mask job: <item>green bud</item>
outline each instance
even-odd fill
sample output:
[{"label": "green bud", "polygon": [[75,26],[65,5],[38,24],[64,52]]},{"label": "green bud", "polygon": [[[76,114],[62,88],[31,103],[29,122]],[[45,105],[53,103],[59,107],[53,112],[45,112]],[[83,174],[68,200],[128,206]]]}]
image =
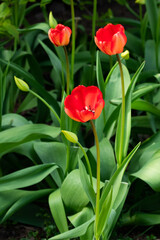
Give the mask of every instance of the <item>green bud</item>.
[{"label": "green bud", "polygon": [[143,4],[141,5],[145,4],[145,0],[136,0],[135,3],[139,4]]},{"label": "green bud", "polygon": [[27,83],[24,81],[20,79],[15,76],[14,75],[14,79],[16,84],[18,88],[22,91],[28,92],[29,91],[29,87]]},{"label": "green bud", "polygon": [[55,28],[57,25],[57,21],[56,20],[53,16],[52,12],[50,10],[49,17],[49,25],[51,28]]},{"label": "green bud", "polygon": [[130,59],[129,58],[129,51],[127,50],[121,53],[121,57],[126,60]]},{"label": "green bud", "polygon": [[61,132],[63,133],[67,140],[73,143],[78,143],[78,139],[77,135],[72,132],[63,130]]}]

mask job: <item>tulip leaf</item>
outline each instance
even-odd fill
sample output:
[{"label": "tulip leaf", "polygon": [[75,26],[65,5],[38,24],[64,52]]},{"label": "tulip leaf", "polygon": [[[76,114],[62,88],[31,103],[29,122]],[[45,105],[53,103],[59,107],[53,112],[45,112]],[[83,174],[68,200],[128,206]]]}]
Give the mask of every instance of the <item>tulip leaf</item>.
[{"label": "tulip leaf", "polygon": [[54,220],[58,228],[61,233],[64,232],[68,231],[68,227],[67,220],[64,207],[61,196],[60,189],[55,190],[57,191],[52,192],[49,196],[49,206]]},{"label": "tulip leaf", "polygon": [[88,197],[83,188],[80,177],[80,172],[77,168],[76,170],[71,171],[67,176],[63,182],[61,188],[61,193],[62,199],[64,203],[68,209],[69,210],[73,212],[77,212],[79,211],[89,203],[89,201]]},{"label": "tulip leaf", "polygon": [[160,117],[160,110],[151,103],[141,99],[139,99],[135,101],[132,103],[132,109],[144,111],[148,112],[156,116]]},{"label": "tulip leaf", "polygon": [[146,0],[146,7],[148,15],[149,22],[151,29],[153,39],[156,40],[157,36],[157,30],[158,18],[158,14],[157,1],[155,0],[149,1],[151,0]]},{"label": "tulip leaf", "polygon": [[83,187],[93,207],[94,210],[96,203],[96,197],[93,187],[90,182],[89,180],[89,176],[88,176],[84,165],[80,159],[79,160],[79,164],[80,176]]},{"label": "tulip leaf", "polygon": [[2,155],[10,151],[14,148],[23,143],[31,141],[36,139],[45,138],[55,138],[59,135],[60,131],[60,129],[58,128],[42,124],[28,124],[23,126],[15,127],[11,128],[4,131],[0,132],[0,154]]},{"label": "tulip leaf", "polygon": [[[127,154],[130,137],[131,125],[131,108],[132,94],[139,75],[143,69],[145,63],[142,63],[141,65],[133,77],[126,94],[125,101],[125,118],[124,129],[122,129],[122,123],[121,125],[122,117],[122,113],[121,111],[118,120],[118,122],[116,134],[115,149],[116,156],[118,164],[122,162],[120,161],[123,161],[123,158],[125,158]],[[124,132],[123,139],[121,139],[122,133],[123,130]],[[121,150],[120,145],[121,143],[123,147]]]},{"label": "tulip leaf", "polygon": [[87,231],[87,230],[89,227],[94,221],[95,217],[92,217],[90,220],[75,228],[66,232],[50,238],[47,240],[61,240],[59,239],[63,240],[67,238],[76,238],[84,235]]},{"label": "tulip leaf", "polygon": [[[31,191],[15,190],[5,191],[0,193],[0,199],[1,207],[2,211],[6,209],[5,208],[3,209],[4,204],[3,203],[3,199],[5,199],[5,207],[9,207],[8,208],[1,221],[1,223],[2,223],[8,219],[10,217],[17,211],[24,206],[31,202],[44,196],[49,194],[52,190],[50,189],[42,189],[44,190]],[[16,196],[14,203],[12,198],[13,195]],[[12,200],[10,200],[11,198]]]},{"label": "tulip leaf", "polygon": [[101,91],[103,95],[104,100],[105,98],[105,87],[103,75],[101,65],[99,54],[99,51],[97,51],[96,62],[96,68],[97,78],[98,86]]},{"label": "tulip leaf", "polygon": [[47,35],[49,30],[49,25],[46,23],[38,23],[36,24],[35,24],[30,27],[24,28],[22,29],[18,29],[19,32],[26,32],[30,31],[41,30],[45,32]]},{"label": "tulip leaf", "polygon": [[16,71],[17,75],[23,76],[23,79],[27,82],[30,87],[32,87],[37,90],[37,91],[48,103],[49,104],[54,108],[57,113],[59,113],[59,106],[57,102],[54,98],[54,97],[50,95],[47,91],[45,91],[41,84],[28,72],[26,71],[20,66],[16,64],[11,62],[9,64],[7,63],[9,62],[2,59],[0,59],[0,62],[5,65],[7,66],[9,65],[9,69],[10,67],[15,73]]},{"label": "tulip leaf", "polygon": [[[69,217],[68,216],[69,221],[73,224],[74,227],[77,227],[81,225],[85,222],[91,219],[94,215],[93,209],[89,207],[86,207],[82,209],[83,210],[79,212]],[[80,237],[80,240],[92,239],[93,235],[93,223],[88,229],[86,233],[84,235]]]},{"label": "tulip leaf", "polygon": [[55,164],[41,164],[43,165],[39,165],[26,168],[9,174],[0,178],[0,192],[15,189],[27,187],[32,185],[36,184],[41,181],[47,176],[53,172],[57,167]]},{"label": "tulip leaf", "polygon": [[113,205],[115,201],[121,184],[122,178],[124,174],[125,170],[129,163],[132,158],[138,149],[140,145],[140,143],[138,143],[135,147],[128,155],[124,160],[120,166],[115,172],[109,181],[109,182],[106,183],[103,189],[102,195],[100,201],[100,207],[102,207],[111,189],[112,188],[113,188],[112,199],[112,203]]},{"label": "tulip leaf", "polygon": [[132,174],[131,175],[135,177],[139,178],[144,181],[151,186],[154,191],[156,191],[160,192],[160,182],[159,178],[160,172],[160,160],[159,162],[160,156],[160,150],[159,150],[149,159],[150,160],[146,162],[141,169],[136,172]]}]

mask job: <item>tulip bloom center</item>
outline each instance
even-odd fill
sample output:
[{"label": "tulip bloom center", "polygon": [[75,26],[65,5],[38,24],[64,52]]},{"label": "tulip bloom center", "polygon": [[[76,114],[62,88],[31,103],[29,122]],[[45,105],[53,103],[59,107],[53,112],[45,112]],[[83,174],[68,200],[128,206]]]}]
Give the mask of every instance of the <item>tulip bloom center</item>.
[{"label": "tulip bloom center", "polygon": [[102,93],[99,89],[98,87],[94,86],[84,87],[86,86],[81,85],[73,89],[72,94],[67,96],[64,102],[65,107],[65,111],[68,116],[74,120],[80,122],[86,122],[93,119],[97,119],[100,115],[105,103],[103,99]]}]

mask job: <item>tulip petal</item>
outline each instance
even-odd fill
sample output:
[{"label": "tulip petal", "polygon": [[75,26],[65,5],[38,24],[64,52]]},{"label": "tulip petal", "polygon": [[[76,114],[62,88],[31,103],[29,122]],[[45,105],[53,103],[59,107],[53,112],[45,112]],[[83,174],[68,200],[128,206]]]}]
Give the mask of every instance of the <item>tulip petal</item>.
[{"label": "tulip petal", "polygon": [[112,54],[117,54],[123,52],[123,49],[127,41],[127,38],[125,34],[121,32],[117,32],[116,35],[115,33],[112,39],[111,46],[111,51],[114,53]]},{"label": "tulip petal", "polygon": [[105,102],[102,98],[96,105],[94,117],[93,119],[97,119],[100,115],[102,111],[103,107],[104,109]]},{"label": "tulip petal", "polygon": [[90,111],[84,110],[80,112],[81,122],[86,122],[92,119],[94,119],[94,113]]}]

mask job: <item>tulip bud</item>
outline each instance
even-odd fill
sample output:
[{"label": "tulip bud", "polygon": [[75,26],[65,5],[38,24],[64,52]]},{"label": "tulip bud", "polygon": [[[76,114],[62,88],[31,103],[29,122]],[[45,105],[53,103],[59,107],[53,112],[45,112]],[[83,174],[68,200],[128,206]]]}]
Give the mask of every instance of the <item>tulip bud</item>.
[{"label": "tulip bud", "polygon": [[145,0],[136,0],[135,3],[143,5],[144,3],[145,5]]},{"label": "tulip bud", "polygon": [[67,140],[73,143],[78,143],[78,139],[77,135],[72,132],[63,130],[61,132],[64,134]]},{"label": "tulip bud", "polygon": [[128,50],[124,51],[122,54],[121,52],[121,57],[126,60],[130,59],[129,58],[129,51]]},{"label": "tulip bud", "polygon": [[29,87],[27,83],[24,81],[20,79],[15,76],[14,75],[14,79],[16,84],[18,88],[22,91],[28,92],[29,91]]},{"label": "tulip bud", "polygon": [[51,28],[55,28],[57,25],[57,21],[56,20],[53,16],[52,12],[50,10],[49,17],[49,25]]}]

